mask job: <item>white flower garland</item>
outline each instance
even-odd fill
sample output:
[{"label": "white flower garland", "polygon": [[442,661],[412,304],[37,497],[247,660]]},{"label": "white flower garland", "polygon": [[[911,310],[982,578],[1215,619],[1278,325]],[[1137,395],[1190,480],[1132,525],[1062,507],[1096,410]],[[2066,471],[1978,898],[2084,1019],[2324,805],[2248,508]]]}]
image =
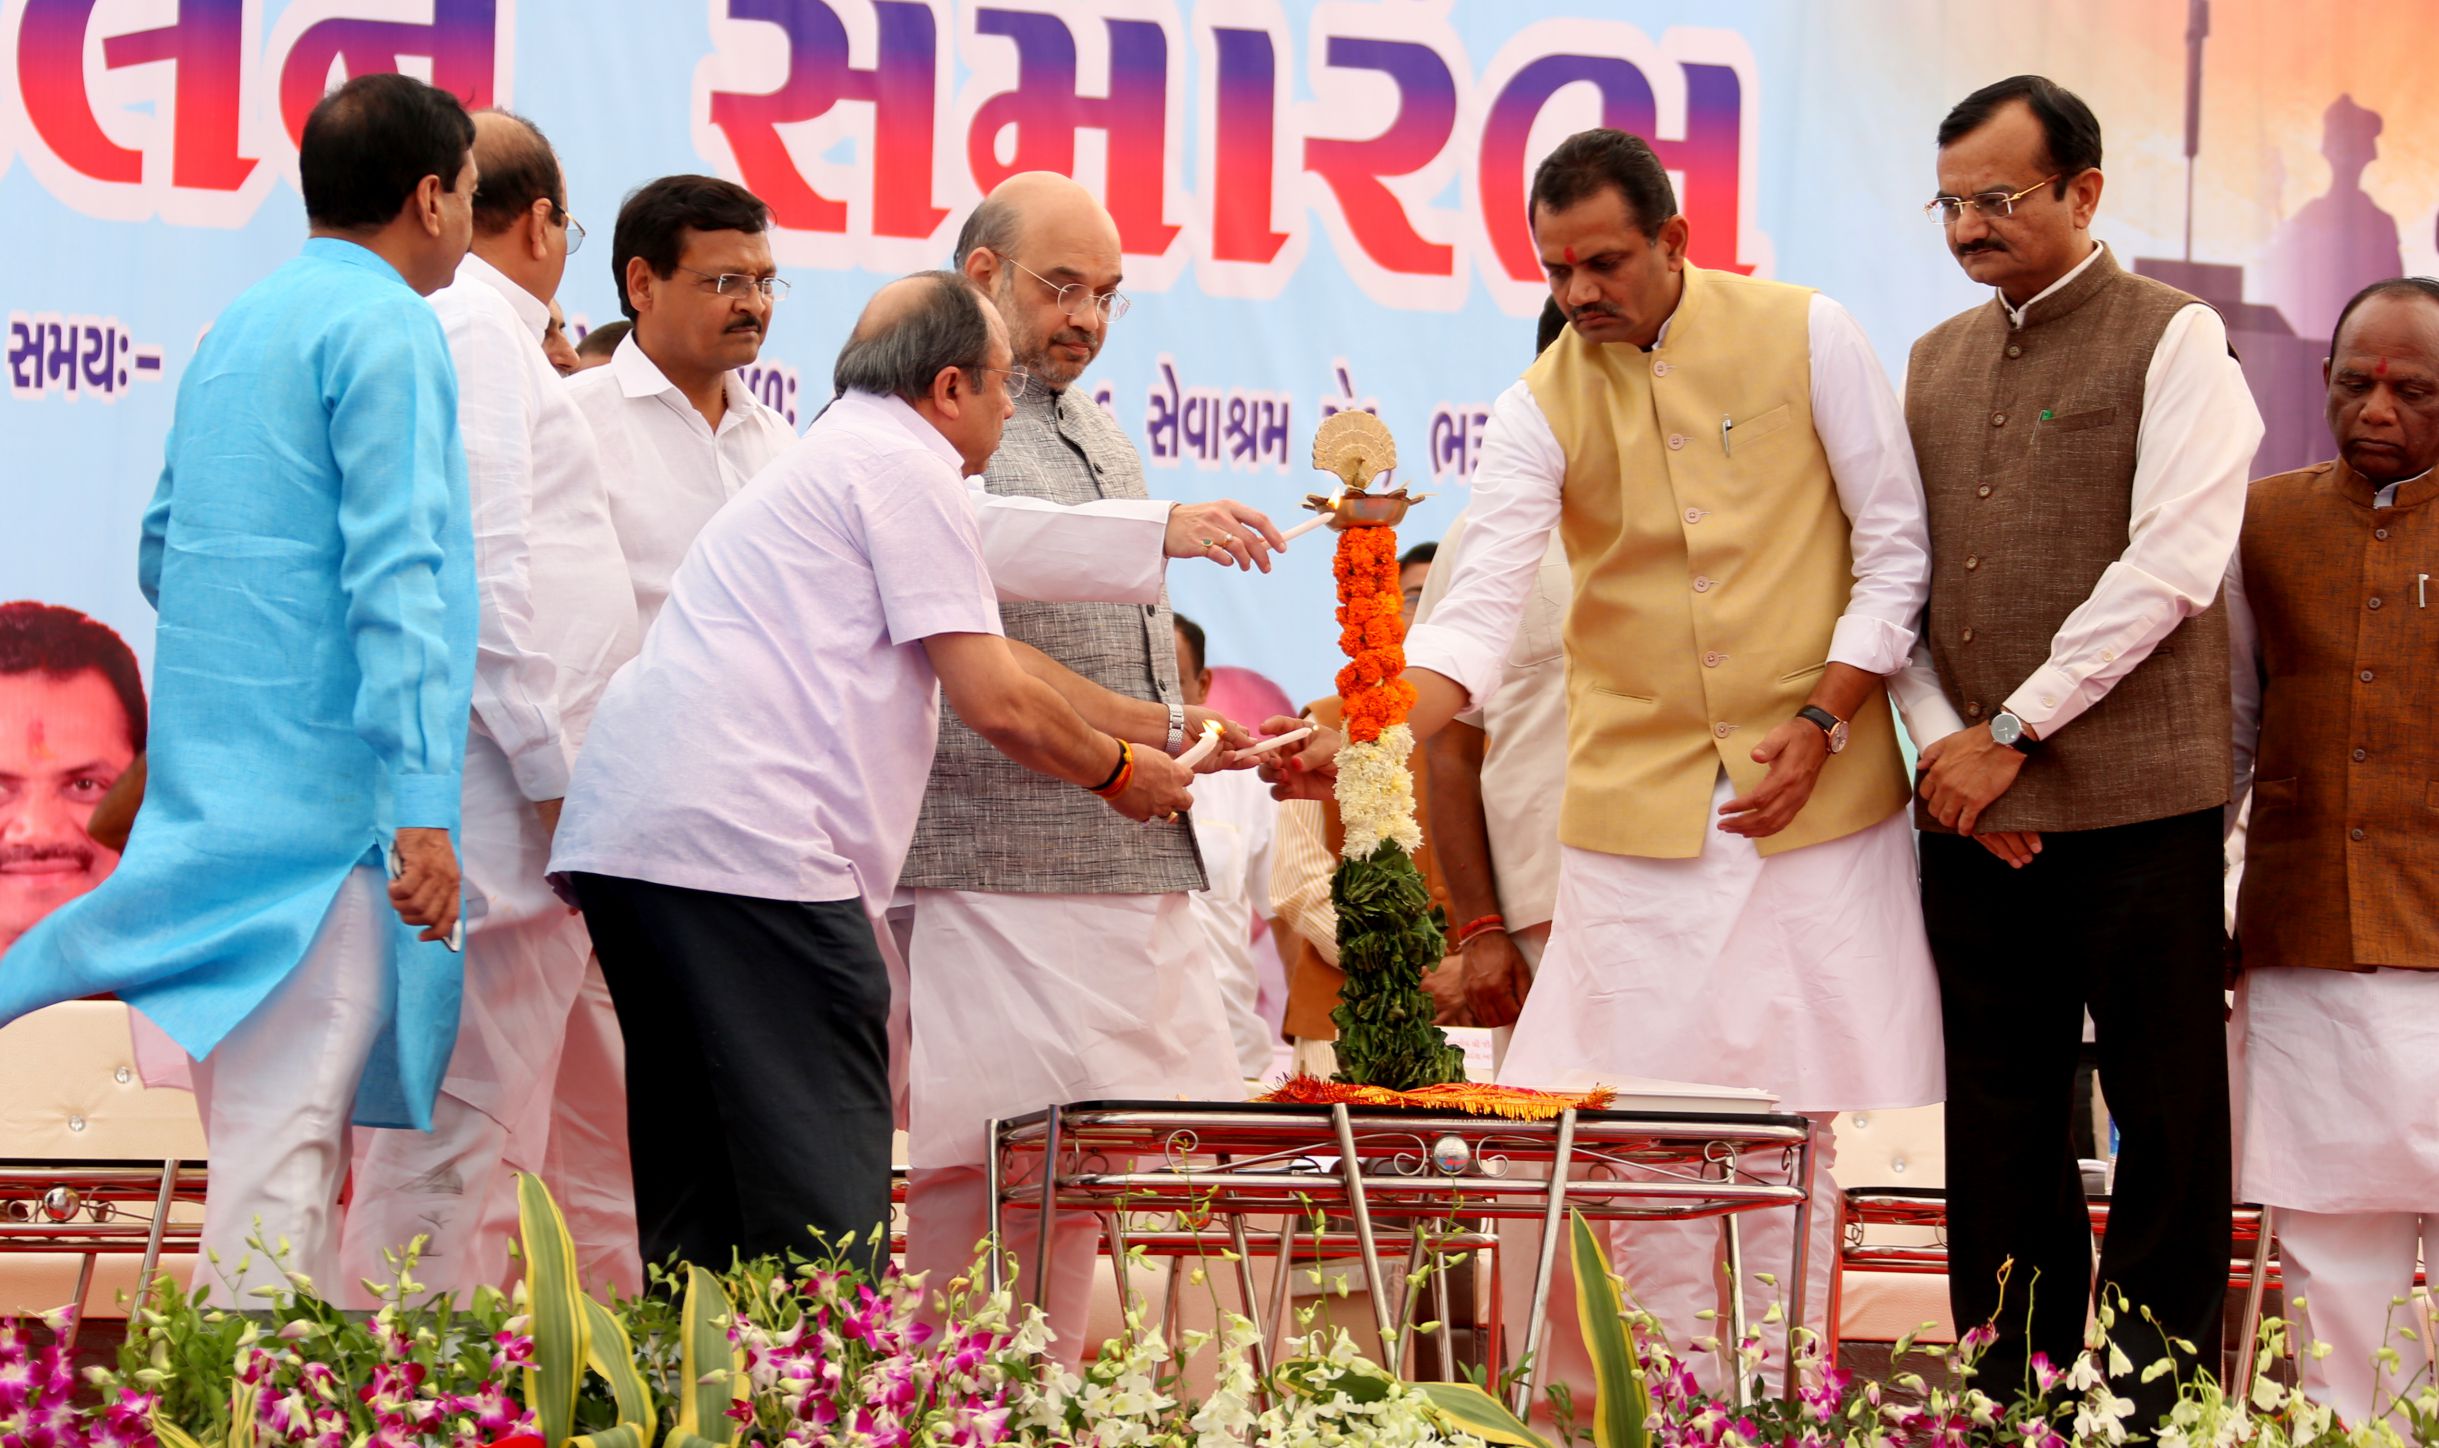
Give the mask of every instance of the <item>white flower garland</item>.
[{"label": "white flower garland", "polygon": [[1335,792],[1344,832],[1342,857],[1350,860],[1369,857],[1384,841],[1393,842],[1410,854],[1419,849],[1423,838],[1416,817],[1412,775],[1407,763],[1415,745],[1411,728],[1401,723],[1384,730],[1375,742],[1351,742],[1339,752]]}]

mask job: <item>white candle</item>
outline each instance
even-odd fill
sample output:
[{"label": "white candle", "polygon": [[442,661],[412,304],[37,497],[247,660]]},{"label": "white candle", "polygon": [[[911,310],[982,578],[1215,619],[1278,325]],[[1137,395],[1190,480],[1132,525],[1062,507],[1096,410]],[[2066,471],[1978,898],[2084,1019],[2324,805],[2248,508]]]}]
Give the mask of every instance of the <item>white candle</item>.
[{"label": "white candle", "polygon": [[1324,513],[1310,520],[1285,531],[1282,535],[1282,542],[1291,541],[1324,525],[1331,521],[1333,514]]},{"label": "white candle", "polygon": [[1307,725],[1281,734],[1261,742],[1240,753],[1245,756],[1264,754],[1302,740],[1313,732],[1313,726]]},{"label": "white candle", "polygon": [[1215,752],[1220,746],[1223,728],[1217,720],[1206,721],[1200,740],[1176,756],[1179,763],[1189,768],[1197,766]]}]

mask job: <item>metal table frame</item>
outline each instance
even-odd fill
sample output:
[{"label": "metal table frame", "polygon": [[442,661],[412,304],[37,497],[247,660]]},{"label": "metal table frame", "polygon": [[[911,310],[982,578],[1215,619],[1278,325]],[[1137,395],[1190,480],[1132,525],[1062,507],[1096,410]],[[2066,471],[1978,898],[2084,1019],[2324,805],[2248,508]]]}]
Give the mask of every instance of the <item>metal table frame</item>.
[{"label": "metal table frame", "polygon": [[[1948,1219],[1946,1194],[1940,1189],[1852,1188],[1841,1194],[1837,1237],[1839,1258],[1831,1279],[1830,1319],[1834,1345],[1844,1274],[1849,1270],[1899,1274],[1945,1275],[1949,1267],[1946,1234]],[[2240,1202],[2232,1208],[2229,1288],[2243,1294],[2234,1382],[2249,1384],[2254,1374],[2265,1288],[2283,1283],[2275,1250],[2276,1218],[2274,1209]],[[1866,1235],[1872,1225],[1927,1229],[1934,1239],[1926,1244],[1874,1243]],[[2106,1236],[2112,1204],[2108,1196],[2089,1196],[2087,1208],[2095,1245]]]},{"label": "metal table frame", "polygon": [[[1734,1346],[1747,1331],[1739,1215],[1775,1207],[1796,1213],[1786,1320],[1802,1324],[1815,1153],[1810,1120],[1792,1114],[1569,1111],[1541,1123],[1414,1109],[1272,1104],[1097,1101],[1055,1107],[987,1125],[991,1288],[1003,1286],[1002,1221],[1007,1210],[1034,1210],[1041,1222],[1029,1296],[1038,1301],[1056,1212],[1098,1216],[1125,1302],[1129,1248],[1169,1257],[1231,1252],[1248,1317],[1256,1310],[1251,1258],[1258,1253],[1282,1260],[1258,1353],[1264,1366],[1277,1349],[1288,1279],[1283,1264],[1299,1254],[1299,1235],[1321,1255],[1360,1261],[1383,1365],[1396,1369],[1399,1328],[1378,1246],[1383,1225],[1406,1227],[1412,1264],[1428,1249],[1493,1246],[1490,1232],[1460,1225],[1481,1219],[1539,1220],[1544,1228],[1533,1272],[1523,1351],[1532,1368],[1512,1406],[1521,1413],[1541,1393],[1549,1291],[1569,1207],[1596,1221],[1718,1219],[1732,1286],[1721,1349],[1742,1402],[1748,1386],[1734,1369]],[[1147,1213],[1177,1214],[1168,1231],[1128,1232],[1126,1216]],[[1353,1230],[1297,1232],[1298,1223],[1342,1211]],[[1248,1217],[1284,1218],[1276,1236],[1246,1232]],[[1791,1395],[1797,1380],[1790,1352],[1784,1384]]]},{"label": "metal table frame", "polygon": [[[208,1174],[205,1163],[176,1160],[76,1160],[0,1158],[0,1254],[62,1253],[82,1256],[75,1299],[79,1312],[64,1334],[65,1345],[73,1347],[99,1256],[140,1254],[139,1293],[148,1289],[165,1245],[193,1248],[200,1242],[200,1222],[172,1222],[170,1209],[177,1203],[203,1204]],[[54,1204],[65,1208],[64,1215],[53,1212]]]}]

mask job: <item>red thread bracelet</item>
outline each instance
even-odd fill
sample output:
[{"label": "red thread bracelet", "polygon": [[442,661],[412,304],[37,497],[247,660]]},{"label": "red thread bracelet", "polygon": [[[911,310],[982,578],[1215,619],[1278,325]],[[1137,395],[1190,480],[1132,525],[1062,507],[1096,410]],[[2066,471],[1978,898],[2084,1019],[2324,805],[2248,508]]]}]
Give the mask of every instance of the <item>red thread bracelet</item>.
[{"label": "red thread bracelet", "polygon": [[1491,913],[1468,922],[1457,930],[1454,941],[1456,948],[1461,949],[1474,937],[1489,930],[1504,928],[1504,917],[1497,913]]}]

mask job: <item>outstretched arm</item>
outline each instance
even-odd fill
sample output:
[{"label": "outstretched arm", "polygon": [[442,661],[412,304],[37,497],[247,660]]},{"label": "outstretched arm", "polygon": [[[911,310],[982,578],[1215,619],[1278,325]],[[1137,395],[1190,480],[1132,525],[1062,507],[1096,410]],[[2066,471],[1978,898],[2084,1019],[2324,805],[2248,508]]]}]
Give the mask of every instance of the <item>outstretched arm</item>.
[{"label": "outstretched arm", "polygon": [[[1085,722],[1116,737],[1165,751],[1168,737],[1169,712],[1165,704],[1124,696],[1094,683],[1033,646],[1016,640],[1006,642],[1019,667],[1054,690]],[[1239,750],[1253,742],[1243,729],[1207,708],[1188,707],[1184,743],[1191,744],[1199,735],[1206,719],[1222,723],[1224,749]]]},{"label": "outstretched arm", "polygon": [[[1058,691],[1020,665],[1009,641],[990,634],[940,633],[922,639],[945,696],[960,718],[1007,757],[1030,769],[1090,790],[1122,774],[1118,739],[1088,723]],[[1130,783],[1108,802],[1130,818],[1141,821],[1191,808],[1191,771],[1155,748],[1134,751]]]}]

